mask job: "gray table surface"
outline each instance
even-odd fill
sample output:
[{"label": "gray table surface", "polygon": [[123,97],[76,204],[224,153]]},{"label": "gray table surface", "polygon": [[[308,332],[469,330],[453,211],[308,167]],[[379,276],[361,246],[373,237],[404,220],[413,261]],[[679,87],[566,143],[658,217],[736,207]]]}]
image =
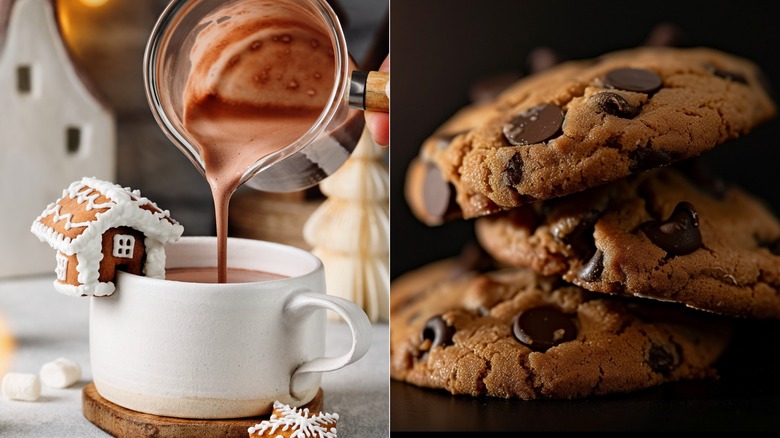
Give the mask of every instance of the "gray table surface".
[{"label": "gray table surface", "polygon": [[[7,370],[0,369],[2,375],[8,372],[38,373],[43,364],[60,357],[68,358],[78,363],[82,369],[82,380],[68,388],[58,389],[42,386],[40,399],[35,402],[10,400],[0,396],[0,437],[105,437],[109,435],[83,417],[81,401],[82,390],[91,380],[88,338],[89,298],[70,297],[59,294],[52,287],[53,275],[0,280],[0,318],[11,332],[15,346],[9,358],[0,358],[0,367],[7,362]],[[338,426],[339,436],[367,438],[389,437],[389,326],[385,321],[373,325],[372,346],[366,355],[355,363],[339,370],[323,374],[322,385],[324,396],[323,411],[339,413],[340,418]],[[345,323],[329,320],[326,352],[330,355],[341,353],[350,335]]]}]

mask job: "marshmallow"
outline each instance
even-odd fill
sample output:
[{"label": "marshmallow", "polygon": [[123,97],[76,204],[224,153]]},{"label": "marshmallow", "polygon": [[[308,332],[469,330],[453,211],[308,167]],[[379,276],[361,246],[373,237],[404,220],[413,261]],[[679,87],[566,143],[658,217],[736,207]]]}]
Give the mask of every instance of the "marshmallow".
[{"label": "marshmallow", "polygon": [[65,388],[79,381],[81,377],[81,369],[77,363],[65,358],[59,358],[43,365],[40,370],[40,380],[47,386],[57,388]]},{"label": "marshmallow", "polygon": [[7,373],[4,377],[2,383],[2,392],[5,397],[11,400],[36,401],[40,396],[41,387],[39,378],[36,374],[26,373]]}]

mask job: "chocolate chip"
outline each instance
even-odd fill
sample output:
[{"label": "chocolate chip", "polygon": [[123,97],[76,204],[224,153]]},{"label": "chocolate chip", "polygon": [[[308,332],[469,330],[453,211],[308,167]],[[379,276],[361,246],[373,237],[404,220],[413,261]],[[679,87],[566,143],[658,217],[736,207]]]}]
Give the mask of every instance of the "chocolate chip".
[{"label": "chocolate chip", "polygon": [[515,186],[521,182],[523,176],[524,164],[521,157],[519,153],[515,153],[509,160],[504,171],[503,176],[505,181],[508,186]]},{"label": "chocolate chip", "polygon": [[512,323],[514,335],[518,341],[535,350],[542,351],[564,342],[570,341],[576,338],[577,330],[574,323],[570,318],[557,308],[552,306],[542,306],[527,310],[515,316]]},{"label": "chocolate chip", "polygon": [[547,104],[543,104],[528,109],[515,115],[507,122],[503,126],[503,132],[506,139],[513,145],[520,146],[538,143],[542,142],[551,138],[557,134],[561,128],[564,117],[562,110],[555,105]]},{"label": "chocolate chip", "polygon": [[431,342],[429,350],[439,346],[446,346],[452,344],[452,337],[454,334],[454,328],[450,327],[442,317],[440,314],[427,320],[421,333],[421,339],[423,342],[427,340]]},{"label": "chocolate chip", "polygon": [[689,254],[702,247],[702,237],[699,229],[698,214],[692,205],[687,202],[679,202],[667,221],[649,221],[641,225],[641,229],[653,243],[673,256]]},{"label": "chocolate chip", "polygon": [[595,250],[595,241],[593,235],[595,224],[603,212],[592,209],[581,214],[577,219],[576,225],[572,228],[567,227],[569,220],[559,221],[560,226],[554,225],[552,229],[553,237],[558,241],[570,246],[580,258],[587,258],[593,255]]},{"label": "chocolate chip", "polygon": [[630,172],[635,173],[651,169],[657,168],[675,161],[673,156],[661,150],[656,150],[650,144],[648,146],[633,150],[629,155],[629,157],[633,162],[630,166]]},{"label": "chocolate chip", "polygon": [[670,374],[678,365],[678,359],[676,355],[666,349],[662,346],[655,344],[651,344],[646,354],[646,358],[645,360],[648,365],[654,372],[664,375]]},{"label": "chocolate chip", "polygon": [[712,74],[721,78],[735,82],[738,82],[747,85],[747,81],[746,77],[742,74],[721,69],[718,68],[712,65],[706,65],[705,68]]},{"label": "chocolate chip", "polygon": [[663,81],[659,75],[649,70],[633,68],[620,68],[610,71],[605,75],[604,82],[606,87],[616,89],[643,93],[652,94],[659,90],[663,85]]},{"label": "chocolate chip", "polygon": [[578,274],[579,278],[588,282],[593,282],[598,280],[603,272],[604,264],[604,255],[601,250],[597,249],[593,256],[590,260],[581,267]]},{"label": "chocolate chip", "polygon": [[454,191],[451,186],[443,177],[440,170],[433,163],[426,163],[423,185],[423,201],[426,214],[434,221],[446,220],[459,210],[455,201],[455,196]]},{"label": "chocolate chip", "polygon": [[607,92],[602,92],[592,96],[590,100],[594,102],[597,108],[598,113],[604,112],[611,115],[628,119],[632,118],[639,114],[641,108],[638,106],[633,106],[621,96],[615,93]]}]

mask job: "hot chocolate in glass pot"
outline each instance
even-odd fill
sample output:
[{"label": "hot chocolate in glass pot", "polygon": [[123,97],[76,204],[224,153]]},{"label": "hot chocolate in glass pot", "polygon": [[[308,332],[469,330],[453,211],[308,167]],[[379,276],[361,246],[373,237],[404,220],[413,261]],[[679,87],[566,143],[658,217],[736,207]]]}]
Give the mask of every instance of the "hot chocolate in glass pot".
[{"label": "hot chocolate in glass pot", "polygon": [[208,180],[214,199],[220,262],[219,279],[224,281],[228,206],[231,195],[244,183],[258,190],[273,192],[289,192],[311,187],[338,169],[351,154],[364,128],[363,109],[388,111],[388,73],[360,71],[348,52],[342,29],[337,16],[325,0],[173,0],[161,15],[153,30],[146,49],[144,74],[148,99],[156,120],[166,134]]}]

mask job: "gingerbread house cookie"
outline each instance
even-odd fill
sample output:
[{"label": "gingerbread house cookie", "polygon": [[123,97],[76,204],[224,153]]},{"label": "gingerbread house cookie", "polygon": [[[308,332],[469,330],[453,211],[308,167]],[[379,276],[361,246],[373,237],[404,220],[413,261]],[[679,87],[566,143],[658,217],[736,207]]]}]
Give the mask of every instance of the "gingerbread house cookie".
[{"label": "gingerbread house cookie", "polygon": [[336,425],[340,415],[328,413],[311,414],[307,408],[294,408],[275,400],[273,407],[273,411],[269,419],[248,428],[249,438],[267,437],[280,438],[337,438],[337,432]]},{"label": "gingerbread house cookie", "polygon": [[117,270],[150,277],[163,278],[165,270],[165,258],[164,245],[179,239],[183,232],[183,227],[171,217],[168,211],[160,209],[155,203],[142,196],[138,190],[132,190],[107,181],[86,177],[81,180],[74,182],[64,191],[61,198],[48,206],[34,222],[31,228],[32,233],[57,251],[54,287],[60,293],[76,296],[109,296],[115,291],[114,278]]}]

